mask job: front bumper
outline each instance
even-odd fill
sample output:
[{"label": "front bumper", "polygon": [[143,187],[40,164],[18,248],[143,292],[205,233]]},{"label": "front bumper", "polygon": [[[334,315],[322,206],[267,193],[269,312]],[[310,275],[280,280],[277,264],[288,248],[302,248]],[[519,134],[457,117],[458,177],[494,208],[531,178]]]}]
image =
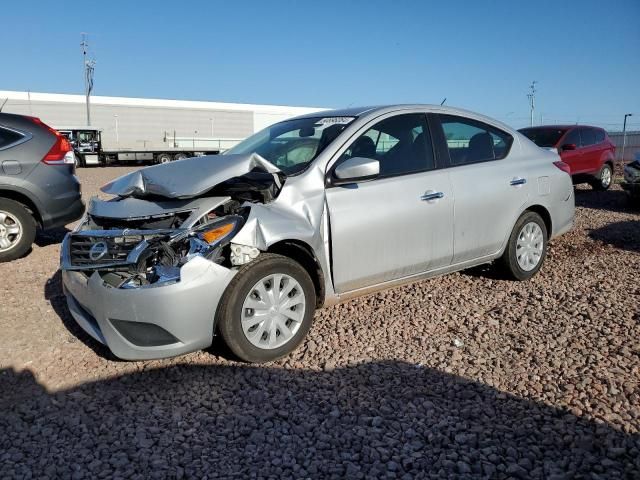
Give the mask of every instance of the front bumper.
[{"label": "front bumper", "polygon": [[182,267],[180,281],[170,285],[131,289],[118,289],[105,284],[98,273],[94,272],[88,277],[82,272],[62,271],[63,285],[69,309],[76,322],[93,338],[106,345],[119,358],[129,360],[155,359],[179,355],[209,347],[212,342],[216,309],[222,295],[235,272],[203,258],[194,258]]},{"label": "front bumper", "polygon": [[621,187],[630,195],[635,198],[640,198],[640,182],[633,182],[635,183],[627,182],[621,182]]}]

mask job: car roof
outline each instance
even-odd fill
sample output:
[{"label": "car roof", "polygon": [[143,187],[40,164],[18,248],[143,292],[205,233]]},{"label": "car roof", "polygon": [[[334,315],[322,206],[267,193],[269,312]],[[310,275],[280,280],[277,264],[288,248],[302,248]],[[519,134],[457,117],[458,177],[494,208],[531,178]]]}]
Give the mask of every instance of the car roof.
[{"label": "car roof", "polygon": [[460,108],[448,106],[429,104],[391,104],[389,105],[366,106],[360,107],[351,107],[343,109],[328,110],[324,110],[303,115],[291,119],[297,119],[327,117],[336,117],[345,116],[362,117],[372,115],[379,115],[396,111],[418,109],[437,113],[455,115],[476,119],[492,125],[497,126],[507,131],[516,131],[513,128],[495,119],[467,110]]},{"label": "car roof", "polygon": [[34,118],[25,115],[15,114],[10,113],[0,112],[0,124],[4,125],[8,127],[16,128],[26,130],[28,131],[37,130],[38,128],[31,118]]},{"label": "car roof", "polygon": [[541,125],[529,127],[524,127],[518,130],[531,129],[570,129],[574,128],[581,127],[593,128],[602,130],[602,128],[590,125],[578,124],[561,124],[557,125]]}]

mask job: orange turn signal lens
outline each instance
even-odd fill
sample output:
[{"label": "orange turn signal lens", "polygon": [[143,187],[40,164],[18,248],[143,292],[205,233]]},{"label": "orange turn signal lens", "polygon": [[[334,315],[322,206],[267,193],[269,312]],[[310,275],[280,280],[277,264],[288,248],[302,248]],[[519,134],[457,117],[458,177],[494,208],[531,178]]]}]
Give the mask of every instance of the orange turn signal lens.
[{"label": "orange turn signal lens", "polygon": [[231,223],[216,228],[211,230],[206,231],[201,234],[202,239],[208,243],[213,243],[217,240],[224,237],[232,231],[235,225]]}]

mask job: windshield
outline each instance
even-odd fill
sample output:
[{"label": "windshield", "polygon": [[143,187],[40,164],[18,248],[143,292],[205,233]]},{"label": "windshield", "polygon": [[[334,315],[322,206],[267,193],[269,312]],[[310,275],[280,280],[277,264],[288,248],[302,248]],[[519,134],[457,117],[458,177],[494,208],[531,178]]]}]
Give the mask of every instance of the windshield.
[{"label": "windshield", "polygon": [[265,129],[251,136],[229,150],[224,154],[246,154],[257,153],[288,175],[303,171],[356,117],[313,117],[280,122]]},{"label": "windshield", "polygon": [[518,131],[523,134],[537,145],[540,147],[554,147],[567,130],[568,129],[556,128],[525,128]]}]

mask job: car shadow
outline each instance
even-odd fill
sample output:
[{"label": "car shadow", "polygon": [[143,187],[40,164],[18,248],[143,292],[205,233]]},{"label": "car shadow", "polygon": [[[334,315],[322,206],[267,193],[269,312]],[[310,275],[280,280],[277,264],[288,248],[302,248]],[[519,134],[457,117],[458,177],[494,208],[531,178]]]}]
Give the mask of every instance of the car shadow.
[{"label": "car shadow", "polygon": [[611,245],[619,249],[635,252],[640,252],[640,220],[630,220],[626,221],[620,221],[611,223],[599,228],[590,230],[588,234],[591,239],[602,242],[606,244]]},{"label": "car shadow", "polygon": [[64,227],[47,230],[43,230],[39,229],[37,231],[36,238],[34,243],[40,247],[43,247],[54,244],[58,244],[62,242],[65,236],[70,230]]},{"label": "car shadow", "polygon": [[0,370],[0,426],[4,432],[0,440],[0,469],[6,477],[95,478],[113,477],[166,478],[382,478],[640,478],[640,435],[625,433],[603,422],[572,415],[568,410],[508,394],[478,382],[396,360],[361,364],[325,372],[321,371],[242,366],[179,364],[168,368],[148,369],[49,393],[28,371]]},{"label": "car shadow", "polygon": [[605,191],[598,191],[588,188],[575,188],[575,205],[578,207],[616,212],[633,212],[633,208],[629,201],[628,196],[625,191],[615,187]]},{"label": "car shadow", "polygon": [[491,262],[493,263],[484,264],[473,267],[460,271],[461,274],[476,278],[482,278],[492,280],[512,280],[505,272],[496,262]]}]

